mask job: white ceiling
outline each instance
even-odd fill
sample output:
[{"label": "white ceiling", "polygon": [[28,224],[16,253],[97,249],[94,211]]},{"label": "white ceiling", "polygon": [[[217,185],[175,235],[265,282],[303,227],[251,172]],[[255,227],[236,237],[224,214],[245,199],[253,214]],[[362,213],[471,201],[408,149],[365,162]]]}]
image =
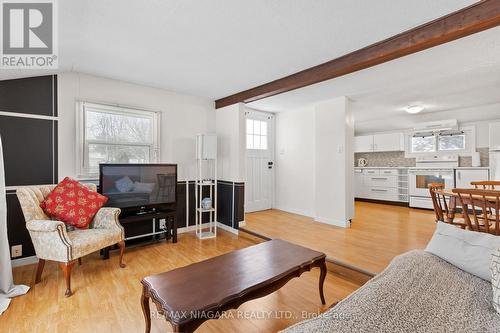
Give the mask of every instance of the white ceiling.
[{"label": "white ceiling", "polygon": [[[376,1],[356,0],[251,0],[152,0],[148,1],[126,0],[60,0],[59,5],[59,72],[72,70],[215,99],[229,95],[327,61],[429,21],[476,2],[472,0],[380,0]],[[47,72],[1,71],[0,79],[47,74]]]},{"label": "white ceiling", "polygon": [[[500,119],[500,26],[471,36],[358,72],[311,86],[248,104],[253,108],[275,112],[290,110],[320,101],[341,96],[348,96],[352,101],[351,105],[357,133],[363,133],[412,128],[416,122],[456,118],[462,122],[480,121],[492,119]],[[411,115],[404,112],[405,107],[413,104],[424,105],[426,110],[417,115]]]}]

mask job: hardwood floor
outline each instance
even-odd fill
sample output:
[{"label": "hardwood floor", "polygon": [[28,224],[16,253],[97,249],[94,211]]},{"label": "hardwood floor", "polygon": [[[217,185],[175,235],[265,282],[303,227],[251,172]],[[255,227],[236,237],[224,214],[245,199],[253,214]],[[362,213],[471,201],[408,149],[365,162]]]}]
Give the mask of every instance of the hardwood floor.
[{"label": "hardwood floor", "polygon": [[[144,321],[140,303],[141,289],[140,280],[145,276],[172,269],[255,244],[262,240],[241,233],[237,236],[220,230],[219,238],[200,241],[192,233],[179,235],[178,244],[160,243],[127,249],[124,260],[128,267],[121,269],[118,264],[118,252],[112,252],[110,260],[101,260],[97,253],[83,258],[83,266],[75,266],[72,279],[73,296],[65,299],[64,294],[65,287],[62,274],[56,263],[47,262],[41,282],[32,288],[27,295],[13,299],[10,307],[0,318],[0,332],[7,332],[142,332],[144,328]],[[244,303],[239,309],[228,312],[226,318],[206,322],[196,332],[273,332],[289,326],[309,316],[314,316],[328,308],[332,303],[345,297],[360,286],[331,273],[327,274],[325,285],[326,306],[321,305],[318,290],[319,269],[314,269],[292,280],[280,290],[263,298]],[[31,285],[35,269],[34,265],[14,268],[14,283]],[[161,317],[153,317],[152,332],[171,332],[171,326]]]},{"label": "hardwood floor", "polygon": [[424,249],[435,229],[434,214],[430,211],[397,206],[362,202],[357,201],[355,207],[355,217],[352,222],[351,228],[342,228],[316,222],[311,218],[276,210],[270,210],[247,214],[245,218],[246,224],[244,228],[256,233],[272,238],[280,238],[326,253],[328,257],[355,266],[373,273],[380,273],[394,257],[411,249]]}]

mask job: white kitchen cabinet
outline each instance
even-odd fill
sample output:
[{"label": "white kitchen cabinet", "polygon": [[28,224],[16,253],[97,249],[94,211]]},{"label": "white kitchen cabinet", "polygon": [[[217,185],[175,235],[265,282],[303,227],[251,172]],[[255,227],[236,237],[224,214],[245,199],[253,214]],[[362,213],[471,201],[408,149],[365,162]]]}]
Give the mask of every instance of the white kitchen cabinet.
[{"label": "white kitchen cabinet", "polygon": [[354,153],[367,152],[374,152],[397,151],[404,151],[404,137],[403,133],[389,133],[387,134],[379,134],[363,136],[358,136],[354,137]]},{"label": "white kitchen cabinet", "polygon": [[374,136],[371,135],[367,136],[358,136],[354,137],[354,151],[355,153],[366,152],[372,152],[373,150],[373,137]]},{"label": "white kitchen cabinet", "polygon": [[484,181],[489,180],[489,174],[488,169],[456,169],[455,175],[456,179],[456,188],[472,188],[474,187],[470,184],[472,181]]},{"label": "white kitchen cabinet", "polygon": [[354,185],[354,194],[355,198],[398,202],[408,202],[408,173],[407,169],[401,168],[355,168]]},{"label": "white kitchen cabinet", "polygon": [[364,197],[365,193],[364,183],[363,181],[364,177],[361,169],[355,169],[354,178],[354,197],[359,198],[360,198]]},{"label": "white kitchen cabinet", "polygon": [[404,151],[404,137],[402,133],[390,133],[388,134],[380,134],[374,135],[373,146],[375,152],[392,151]]},{"label": "white kitchen cabinet", "polygon": [[500,122],[497,122],[489,124],[489,146],[490,150],[500,150]]}]

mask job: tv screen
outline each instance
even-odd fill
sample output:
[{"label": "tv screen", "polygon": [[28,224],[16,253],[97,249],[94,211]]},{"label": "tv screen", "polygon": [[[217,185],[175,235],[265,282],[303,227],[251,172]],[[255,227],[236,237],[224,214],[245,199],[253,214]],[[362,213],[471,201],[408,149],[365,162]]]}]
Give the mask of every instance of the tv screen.
[{"label": "tv screen", "polygon": [[122,208],[141,206],[156,205],[171,203],[175,203],[176,199],[177,169],[177,165],[173,164],[100,164],[100,192],[109,198],[107,206]]}]

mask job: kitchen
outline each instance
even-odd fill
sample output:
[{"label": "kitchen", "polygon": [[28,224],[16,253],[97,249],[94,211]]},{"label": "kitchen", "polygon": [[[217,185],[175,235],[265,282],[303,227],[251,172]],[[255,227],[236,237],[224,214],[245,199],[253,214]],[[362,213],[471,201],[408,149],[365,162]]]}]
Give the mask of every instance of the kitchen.
[{"label": "kitchen", "polygon": [[433,209],[428,187],[428,183],[443,183],[447,189],[458,188],[470,188],[471,181],[500,180],[500,121],[484,121],[460,123],[455,119],[416,123],[412,129],[407,129],[400,132],[377,132],[373,134],[360,134],[354,137],[354,195],[356,200],[399,205],[415,208]]}]

